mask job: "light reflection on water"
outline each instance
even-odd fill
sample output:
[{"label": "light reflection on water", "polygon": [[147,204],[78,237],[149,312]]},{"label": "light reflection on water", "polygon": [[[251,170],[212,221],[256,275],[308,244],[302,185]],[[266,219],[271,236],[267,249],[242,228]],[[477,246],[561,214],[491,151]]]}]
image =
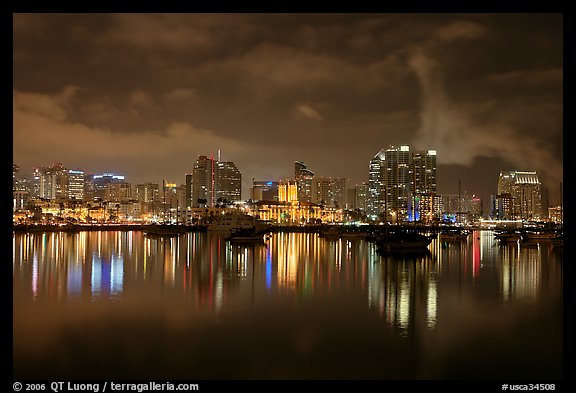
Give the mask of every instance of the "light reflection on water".
[{"label": "light reflection on water", "polygon": [[[171,336],[184,348],[199,348],[201,336],[228,357],[230,352],[214,343],[218,326],[228,326],[227,335],[239,335],[233,345],[239,346],[238,339],[272,340],[277,349],[249,349],[260,355],[268,350],[287,359],[306,353],[317,357],[317,363],[328,361],[321,355],[326,348],[336,345],[345,365],[360,347],[402,348],[409,370],[356,365],[340,370],[328,371],[315,363],[304,371],[298,367],[266,371],[269,377],[356,378],[441,378],[453,372],[445,370],[463,355],[459,346],[466,341],[470,350],[482,334],[499,341],[514,333],[519,320],[540,320],[540,313],[553,315],[533,330],[556,335],[562,331],[560,309],[562,288],[561,251],[546,243],[527,246],[518,244],[502,246],[495,243],[492,231],[476,231],[466,241],[450,243],[434,240],[425,256],[378,256],[373,244],[364,240],[326,240],[316,234],[276,233],[264,245],[236,246],[213,233],[191,233],[170,238],[148,238],[140,232],[102,232],[13,234],[13,265],[15,346],[15,372],[25,376],[41,376],[32,366],[49,358],[54,364],[54,372],[61,372],[70,355],[81,356],[68,347],[65,363],[53,352],[64,351],[62,337],[69,334],[70,327],[93,333],[98,323],[159,325],[148,333],[161,335],[160,341],[173,344]],[[560,371],[561,337],[543,338],[543,343],[532,343],[551,366],[545,375],[555,377]],[[157,375],[190,376],[188,372],[170,365],[174,355],[155,356]],[[278,337],[290,338],[286,348],[269,337],[271,319]],[[145,361],[138,353],[144,350],[130,347],[125,351],[133,353],[132,366]],[[198,375],[212,377],[235,375],[225,371],[214,374],[205,370],[197,370]],[[513,348],[526,345],[526,338],[521,335],[516,341],[506,342]],[[118,376],[129,375],[129,365],[114,368]],[[519,360],[518,373],[527,372],[526,360]],[[107,333],[101,332],[94,336],[95,342],[106,341]],[[366,357],[366,364],[375,360],[384,361],[376,353]],[[196,338],[186,333],[191,328],[203,329]],[[99,357],[99,346],[95,344],[93,357]],[[45,328],[42,336],[35,327],[43,324]],[[143,339],[137,346],[145,348],[150,345]],[[479,358],[486,355],[480,347],[476,349]],[[135,336],[114,345],[122,347]],[[357,344],[352,350],[346,340]]]}]

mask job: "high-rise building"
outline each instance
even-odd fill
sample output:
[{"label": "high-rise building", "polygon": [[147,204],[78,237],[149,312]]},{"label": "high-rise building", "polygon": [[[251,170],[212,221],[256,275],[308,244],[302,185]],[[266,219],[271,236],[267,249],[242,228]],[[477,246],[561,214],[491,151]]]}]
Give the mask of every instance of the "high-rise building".
[{"label": "high-rise building", "polygon": [[186,207],[191,207],[195,206],[195,203],[193,203],[193,175],[191,172],[190,174],[186,174],[185,179],[185,183],[186,191],[185,195],[186,201]]},{"label": "high-rise building", "polygon": [[241,173],[233,162],[216,160],[212,157],[201,155],[196,161],[191,178],[187,177],[187,184],[191,189],[191,200],[192,206],[197,207],[205,204],[210,207],[214,207],[217,201],[241,201],[241,195],[242,182]]},{"label": "high-rise building", "polygon": [[106,187],[104,194],[104,201],[109,202],[127,202],[133,199],[132,185],[130,183],[122,182],[110,182]]},{"label": "high-rise building", "polygon": [[67,198],[71,200],[82,201],[84,198],[84,171],[69,169],[67,175]]},{"label": "high-rise building", "polygon": [[367,188],[366,205],[366,213],[371,216],[375,217],[384,212],[385,208],[385,197],[386,193],[385,186],[385,174],[386,168],[385,164],[386,156],[385,152],[382,148],[372,159],[369,164],[369,172]]},{"label": "high-rise building", "polygon": [[312,185],[312,181],[314,177],[314,172],[313,172],[307,168],[306,164],[300,161],[295,161],[295,180],[297,184],[298,190],[298,200],[305,202],[311,202],[313,199]]},{"label": "high-rise building", "polygon": [[412,195],[413,219],[428,222],[434,218],[434,196],[436,193],[437,182],[436,181],[437,172],[436,157],[436,150],[417,150],[412,155],[412,166],[413,184]]},{"label": "high-rise building", "polygon": [[135,191],[136,192],[135,199],[139,202],[146,202],[144,203],[158,202],[160,199],[159,185],[156,183],[146,183],[142,184],[137,184]]},{"label": "high-rise building", "polygon": [[203,155],[198,157],[193,169],[192,186],[192,200],[193,206],[197,207],[204,204],[211,207],[215,205],[216,200],[215,179],[216,163],[213,157],[208,157]]},{"label": "high-rise building", "polygon": [[315,177],[312,182],[312,202],[328,206],[337,206],[340,208],[345,208],[347,201],[347,191],[348,179],[344,178]]},{"label": "high-rise building", "polygon": [[410,162],[410,150],[408,145],[404,145],[397,147],[392,146],[386,150],[385,155],[386,159],[385,164],[386,169],[385,176],[386,202],[386,216],[390,218],[392,222],[396,222],[405,221],[408,217],[410,206],[412,184]]},{"label": "high-rise building", "polygon": [[85,177],[85,199],[92,200],[97,200],[104,201],[106,196],[106,192],[108,185],[113,184],[121,184],[125,182],[125,177],[122,175],[117,175],[113,173],[105,173],[101,174],[94,175],[90,174]]},{"label": "high-rise building", "polygon": [[254,202],[262,200],[267,201],[278,201],[278,190],[279,182],[275,181],[259,181],[253,180],[253,186],[251,192],[251,198]]},{"label": "high-rise building", "polygon": [[67,171],[59,162],[46,167],[39,167],[34,169],[34,176],[37,180],[38,190],[38,197],[53,200],[59,198],[67,198],[66,192],[67,178]]},{"label": "high-rise building", "polygon": [[511,201],[509,216],[513,219],[534,220],[539,220],[543,218],[541,184],[535,171],[504,171],[500,173],[498,181],[498,196],[503,197],[508,194]]},{"label": "high-rise building", "polygon": [[230,161],[217,161],[216,180],[216,197],[222,201],[227,201],[232,202],[241,200],[241,195],[242,181],[241,174],[234,163]]},{"label": "high-rise building", "polygon": [[368,192],[368,183],[364,182],[364,184],[356,185],[354,189],[354,208],[365,212],[367,210]]}]

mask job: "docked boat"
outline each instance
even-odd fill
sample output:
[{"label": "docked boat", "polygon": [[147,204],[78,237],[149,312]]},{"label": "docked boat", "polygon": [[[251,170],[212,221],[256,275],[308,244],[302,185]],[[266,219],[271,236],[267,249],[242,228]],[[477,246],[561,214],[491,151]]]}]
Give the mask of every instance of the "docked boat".
[{"label": "docked boat", "polygon": [[470,231],[466,229],[462,229],[458,228],[453,229],[451,228],[452,229],[447,229],[440,232],[439,236],[439,240],[442,241],[466,241],[470,233]]},{"label": "docked boat", "polygon": [[561,234],[559,232],[552,230],[544,230],[540,231],[536,230],[527,230],[521,233],[521,241],[551,241],[560,238]]},{"label": "docked boat", "polygon": [[522,237],[520,233],[521,232],[513,231],[499,231],[494,233],[494,237],[501,243],[517,243]]},{"label": "docked boat", "polygon": [[329,240],[335,240],[339,239],[341,234],[337,227],[335,226],[330,226],[330,227],[323,229],[320,231],[318,236]]},{"label": "docked boat", "polygon": [[428,252],[428,247],[432,240],[430,237],[416,233],[405,233],[399,232],[397,233],[387,234],[376,239],[377,252],[381,254],[400,253],[424,253]]}]

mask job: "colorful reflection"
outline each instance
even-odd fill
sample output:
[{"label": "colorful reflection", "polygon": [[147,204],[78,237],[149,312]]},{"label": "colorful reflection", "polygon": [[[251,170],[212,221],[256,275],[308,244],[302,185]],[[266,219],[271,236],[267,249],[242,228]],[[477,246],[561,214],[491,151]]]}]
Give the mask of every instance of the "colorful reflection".
[{"label": "colorful reflection", "polygon": [[215,310],[240,309],[280,299],[299,299],[305,301],[322,296],[345,295],[364,297],[366,307],[380,316],[387,326],[406,335],[413,329],[435,330],[442,320],[452,319],[460,305],[479,304],[488,300],[505,304],[517,300],[530,301],[558,288],[561,283],[560,255],[551,251],[550,246],[539,244],[528,246],[517,244],[502,247],[495,243],[491,231],[476,231],[465,241],[447,244],[434,240],[427,255],[415,257],[379,256],[373,244],[365,240],[330,240],[321,238],[316,234],[294,233],[278,233],[271,236],[264,245],[232,245],[219,235],[210,233],[191,233],[169,238],[149,238],[140,232],[108,232],[13,234],[13,270],[14,290],[19,299],[71,302],[87,300],[96,302],[121,301],[125,298],[177,298],[186,300],[193,309]]}]

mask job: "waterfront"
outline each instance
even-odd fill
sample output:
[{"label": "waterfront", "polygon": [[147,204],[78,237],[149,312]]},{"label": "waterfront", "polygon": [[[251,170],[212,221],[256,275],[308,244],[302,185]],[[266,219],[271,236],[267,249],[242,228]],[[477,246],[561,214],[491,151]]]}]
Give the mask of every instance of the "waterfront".
[{"label": "waterfront", "polygon": [[549,243],[498,245],[492,231],[476,231],[463,242],[431,242],[429,255],[416,257],[378,256],[373,244],[362,239],[342,240],[323,239],[314,233],[275,233],[263,245],[233,246],[214,233],[186,233],[172,238],[148,238],[140,231],[13,233],[14,378],[91,378],[330,379],[558,379],[562,377],[562,250]]}]

